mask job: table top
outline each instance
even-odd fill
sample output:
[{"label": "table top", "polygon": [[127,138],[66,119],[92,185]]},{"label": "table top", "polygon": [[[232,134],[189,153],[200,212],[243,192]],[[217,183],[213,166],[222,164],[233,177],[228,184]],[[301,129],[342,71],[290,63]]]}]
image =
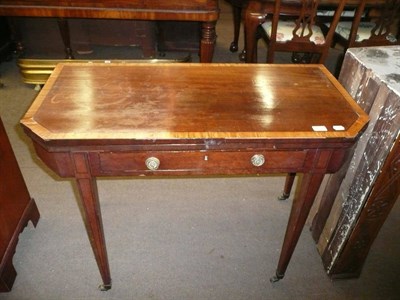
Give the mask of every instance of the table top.
[{"label": "table top", "polygon": [[154,19],[198,21],[216,21],[219,16],[218,0],[193,0],[189,1],[167,0],[149,0],[145,1],[141,0],[102,0],[98,1],[88,0],[73,1],[69,0],[0,0],[0,15],[21,16],[52,17],[110,18],[127,19]]},{"label": "table top", "polygon": [[131,140],[189,139],[328,139],[354,139],[369,120],[367,116],[323,65],[210,64],[175,63],[161,64],[97,64],[79,63],[58,65],[24,117],[20,122],[43,141],[56,140],[112,140],[116,139]]}]

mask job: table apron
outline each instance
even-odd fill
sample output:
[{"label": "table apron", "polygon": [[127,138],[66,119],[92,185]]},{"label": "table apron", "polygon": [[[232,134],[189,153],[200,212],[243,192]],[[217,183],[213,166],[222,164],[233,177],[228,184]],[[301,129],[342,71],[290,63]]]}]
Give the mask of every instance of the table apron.
[{"label": "table apron", "polygon": [[219,17],[219,10],[208,11],[204,10],[193,11],[187,10],[151,10],[142,9],[94,8],[71,8],[65,7],[61,8],[55,7],[30,7],[26,6],[22,7],[14,7],[0,6],[0,15],[3,16],[26,17],[48,17],[71,18],[88,18],[111,19],[123,19],[146,20],[172,20],[208,22],[217,21]]},{"label": "table apron", "polygon": [[[236,174],[254,174],[265,173],[288,172],[295,170],[303,170],[306,166],[306,161],[307,151],[232,151],[162,151],[130,152],[105,152],[89,153],[89,159],[92,176],[115,176],[166,175],[208,175],[219,174],[223,175]],[[154,170],[149,169],[145,164],[148,159],[159,162],[158,168]],[[253,164],[252,158],[261,160],[259,166]]]},{"label": "table apron", "polygon": [[[69,148],[64,150],[61,146],[51,150],[44,145],[35,141],[33,144],[37,154],[44,163],[57,174],[62,177],[75,177],[76,164],[74,160],[74,153],[80,153],[84,155],[88,171],[92,177],[111,176],[148,176],[152,175],[159,176],[200,175],[251,175],[275,173],[304,173],[308,172],[327,173],[332,173],[338,170],[347,156],[349,149],[344,144],[342,148],[309,148],[289,149],[253,148],[208,150],[204,149],[190,150],[186,149],[178,150],[154,150],[150,149],[142,150],[124,150],[88,149],[84,150]],[[154,170],[148,168],[145,161],[150,158],[156,158],[159,162],[158,168]],[[253,163],[254,159],[257,155],[265,160],[259,167]]]}]

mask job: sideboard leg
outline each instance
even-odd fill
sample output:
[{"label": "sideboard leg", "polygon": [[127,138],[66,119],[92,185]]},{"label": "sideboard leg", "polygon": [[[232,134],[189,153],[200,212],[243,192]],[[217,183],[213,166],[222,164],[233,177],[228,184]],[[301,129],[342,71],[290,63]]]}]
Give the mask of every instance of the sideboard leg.
[{"label": "sideboard leg", "polygon": [[215,30],[216,22],[203,22],[202,25],[201,35],[200,50],[200,62],[203,63],[211,63],[212,61],[215,46],[216,40],[216,32]]},{"label": "sideboard leg", "polygon": [[16,54],[18,58],[23,58],[25,55],[25,48],[22,39],[20,24],[18,20],[20,18],[16,17],[8,17],[7,20],[8,20],[8,24],[10,29],[11,39],[15,44],[15,54]]},{"label": "sideboard leg", "polygon": [[97,188],[96,179],[91,176],[86,153],[72,153],[73,157],[75,172],[75,177],[80,196],[79,202],[81,200],[83,217],[88,235],[94,254],[103,282],[99,288],[104,291],[111,289],[111,279],[107,253],[104,234],[100,207]]},{"label": "sideboard leg", "polygon": [[65,54],[66,55],[66,59],[72,59],[74,58],[73,53],[71,46],[70,35],[68,20],[64,18],[58,18],[57,21],[61,36],[63,41]]},{"label": "sideboard leg", "polygon": [[307,219],[310,210],[318,191],[324,177],[324,173],[306,173],[303,177],[298,195],[294,198],[286,231],[281,253],[276,271],[276,275],[269,280],[273,282],[277,281],[283,278],[288,265]]}]

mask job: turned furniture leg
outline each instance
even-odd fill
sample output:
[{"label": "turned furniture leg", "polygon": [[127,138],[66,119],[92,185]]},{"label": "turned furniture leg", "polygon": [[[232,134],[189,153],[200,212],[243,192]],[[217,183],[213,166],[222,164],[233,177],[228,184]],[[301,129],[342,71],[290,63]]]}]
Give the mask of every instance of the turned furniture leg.
[{"label": "turned furniture leg", "polygon": [[68,59],[73,59],[74,57],[72,51],[70,39],[70,34],[68,20],[64,18],[59,18],[58,20],[57,18],[58,25],[62,39],[64,44],[66,57]]},{"label": "turned furniture leg", "polygon": [[323,173],[305,173],[302,179],[298,195],[294,198],[286,231],[284,240],[275,276],[270,279],[271,282],[275,282],[283,278],[288,265],[302,231],[312,205],[317,194],[325,174]]},{"label": "turned furniture leg", "polygon": [[216,35],[215,28],[216,22],[203,22],[202,25],[201,35],[200,50],[200,62],[205,63],[211,63],[212,61],[216,39]]},{"label": "turned furniture leg", "polygon": [[73,157],[75,172],[75,178],[80,195],[80,199],[82,206],[83,217],[88,235],[94,254],[103,282],[99,287],[101,290],[105,291],[111,289],[111,279],[103,228],[101,213],[98,195],[96,180],[95,178],[91,176],[86,153],[73,153]]},{"label": "turned furniture leg", "polygon": [[285,183],[283,192],[281,196],[278,196],[278,200],[285,200],[289,198],[292,188],[293,184],[295,179],[296,173],[288,173],[285,180]]}]

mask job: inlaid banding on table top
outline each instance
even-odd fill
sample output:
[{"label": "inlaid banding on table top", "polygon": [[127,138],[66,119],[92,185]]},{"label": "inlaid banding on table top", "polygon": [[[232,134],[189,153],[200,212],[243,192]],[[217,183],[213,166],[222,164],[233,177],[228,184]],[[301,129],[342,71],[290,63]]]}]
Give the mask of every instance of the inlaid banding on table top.
[{"label": "inlaid banding on table top", "polygon": [[[56,68],[36,100],[21,122],[45,140],[60,139],[193,139],[222,138],[226,139],[251,138],[354,138],[368,119],[364,113],[324,67],[319,65],[302,66],[280,65],[206,64],[65,64],[60,64]],[[325,127],[326,131],[313,130],[319,126]],[[341,126],[342,130],[335,130],[336,126]]]}]

